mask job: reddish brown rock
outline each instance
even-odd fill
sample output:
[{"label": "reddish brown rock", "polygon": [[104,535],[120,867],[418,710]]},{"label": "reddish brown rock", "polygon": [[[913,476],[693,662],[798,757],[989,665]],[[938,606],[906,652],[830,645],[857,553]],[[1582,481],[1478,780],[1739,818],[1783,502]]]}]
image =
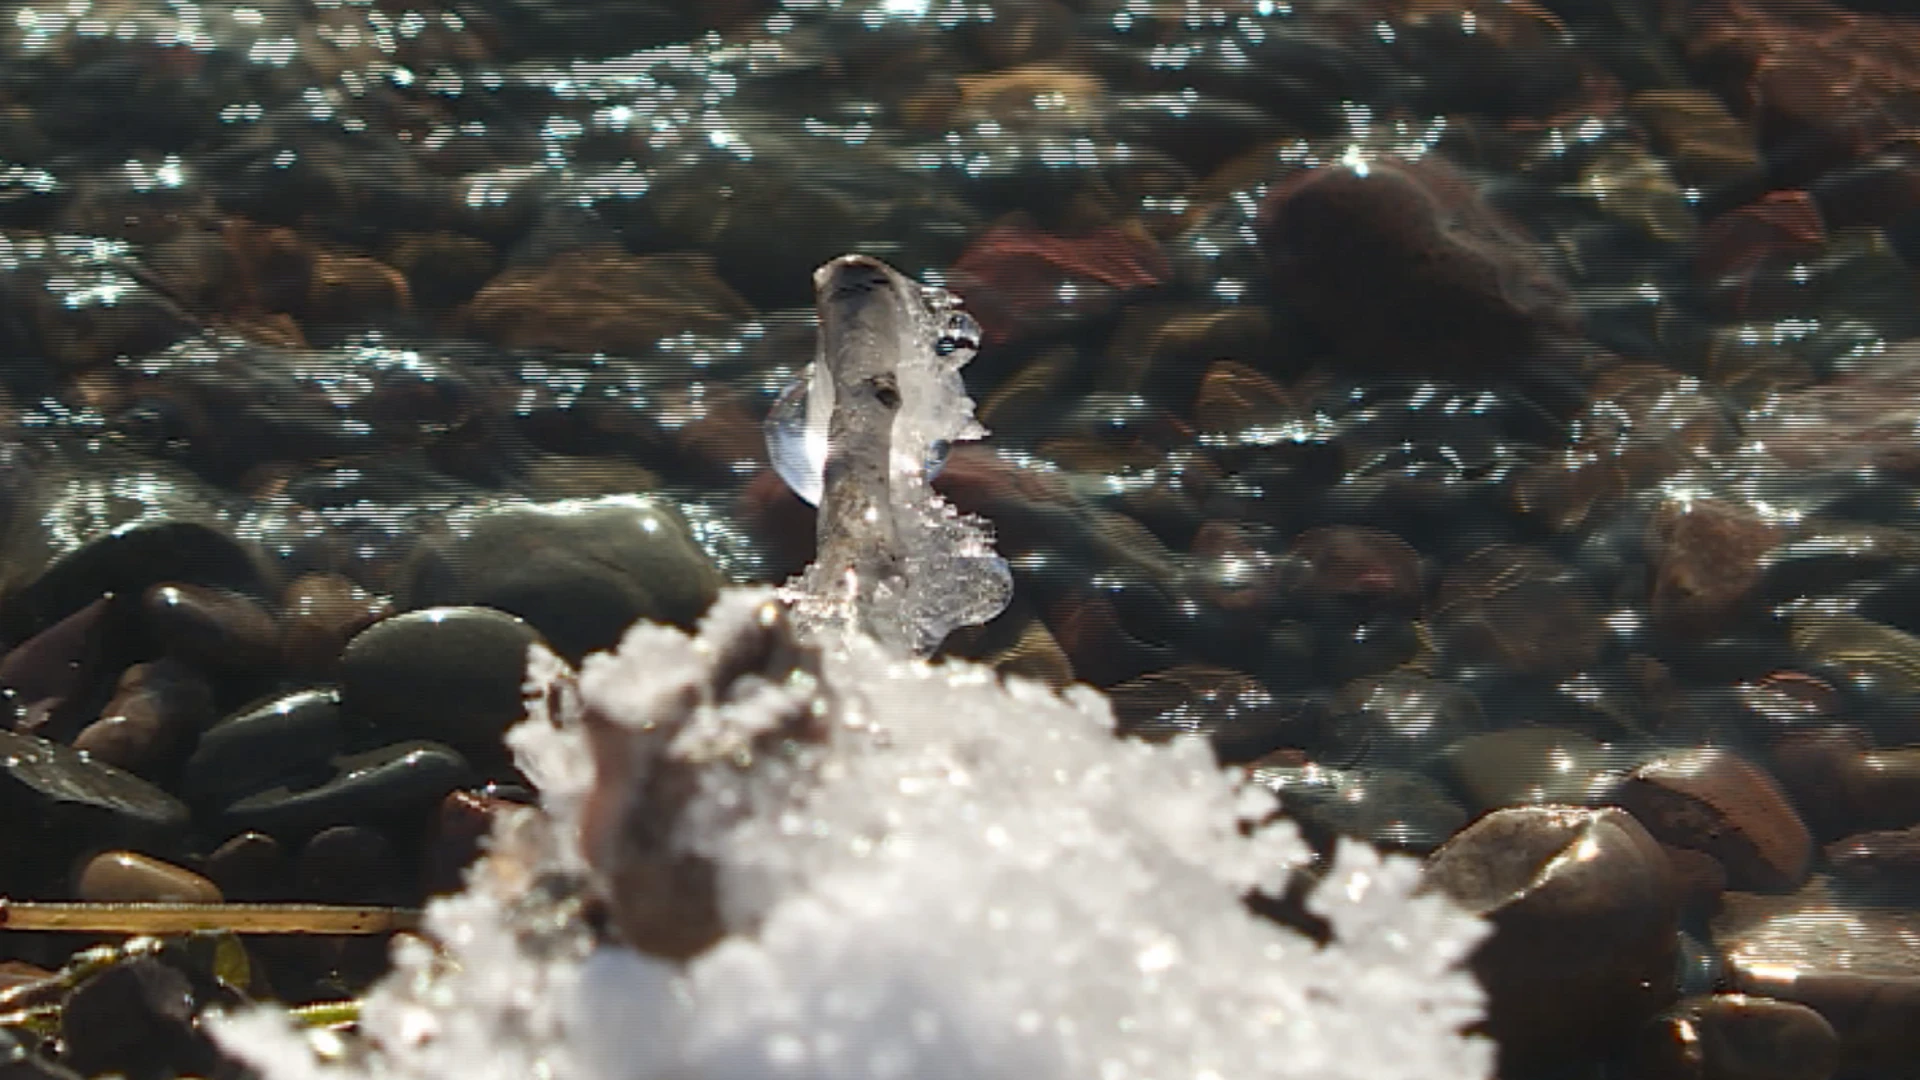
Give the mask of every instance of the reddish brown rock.
[{"label": "reddish brown rock", "polygon": [[1576,317],[1568,292],[1536,255],[1532,239],[1488,205],[1452,167],[1431,155],[1415,160],[1380,157],[1361,166],[1340,164],[1305,171],[1274,187],[1261,210],[1260,236],[1275,271],[1281,302],[1297,310],[1334,341],[1344,360],[1376,367],[1446,372],[1504,370],[1533,359],[1554,343],[1572,335]]},{"label": "reddish brown rock", "polygon": [[1423,592],[1420,555],[1401,538],[1385,530],[1364,526],[1331,525],[1312,528],[1296,536],[1289,548],[1289,555],[1305,561],[1310,571],[1304,587],[1318,595],[1356,602],[1375,610],[1412,614],[1419,611]]},{"label": "reddish brown rock", "polygon": [[1685,999],[1650,1022],[1637,1038],[1632,1059],[1636,1080],[1828,1080],[1839,1062],[1840,1042],[1832,1026],[1817,1011],[1796,1003],[1742,994],[1718,994]]},{"label": "reddish brown rock", "polygon": [[1440,891],[1491,920],[1495,932],[1472,954],[1471,965],[1490,995],[1485,1029],[1499,1041],[1504,1075],[1610,1048],[1673,998],[1678,916],[1672,873],[1658,843],[1627,812],[1612,808],[1527,807],[1494,811],[1468,826],[1427,859],[1426,887]]},{"label": "reddish brown rock", "polygon": [[1192,414],[1195,427],[1201,434],[1225,437],[1244,437],[1264,431],[1277,433],[1298,417],[1298,407],[1280,386],[1257,371],[1231,360],[1218,360],[1210,365],[1203,374],[1195,397]]},{"label": "reddish brown rock", "polygon": [[300,576],[289,583],[283,594],[280,651],[284,662],[300,672],[328,673],[336,669],[342,649],[352,636],[391,612],[391,603],[366,591],[350,579],[337,573],[314,573]]},{"label": "reddish brown rock", "polygon": [[1724,749],[1708,748],[1681,752],[1637,768],[1616,792],[1616,798],[1664,844],[1706,852],[1725,866],[1728,884],[1735,889],[1790,891],[1805,881],[1812,858],[1812,837],[1777,782],[1764,769]]},{"label": "reddish brown rock", "polygon": [[411,309],[412,299],[407,280],[397,269],[370,257],[349,253],[323,253],[315,258],[309,282],[305,313],[309,318],[329,322],[356,321],[390,316]]},{"label": "reddish brown rock", "polygon": [[1656,510],[1648,526],[1648,546],[1654,562],[1654,583],[1649,612],[1661,630],[1679,637],[1709,635],[1724,630],[1729,621],[1740,612],[1761,575],[1760,558],[1782,538],[1780,528],[1744,506],[1717,499],[1669,499]]},{"label": "reddish brown rock", "polygon": [[142,598],[143,612],[154,635],[177,658],[200,667],[215,670],[242,670],[265,666],[277,657],[281,635],[273,616],[257,600],[234,591],[187,583],[159,583],[148,588]]},{"label": "reddish brown rock", "polygon": [[542,265],[510,267],[483,287],[466,309],[468,320],[483,337],[510,348],[635,354],[649,351],[660,339],[685,332],[720,333],[753,314],[747,304],[715,275],[710,261],[702,255],[635,256],[615,249],[598,248],[564,252]]},{"label": "reddish brown rock", "polygon": [[165,659],[129,667],[120,677],[115,693],[96,719],[79,732],[71,745],[105,763],[149,779],[167,774],[178,763],[189,741],[212,717],[213,692],[204,679],[175,660]]},{"label": "reddish brown rock", "polygon": [[996,224],[974,239],[952,269],[950,281],[979,320],[988,343],[1001,343],[1025,337],[1051,325],[1062,325],[1111,311],[1121,296],[1160,285],[1171,272],[1156,242],[1140,228],[1104,227],[1071,237],[1047,233],[1021,222]]},{"label": "reddish brown rock", "polygon": [[1448,571],[1442,581],[1435,600],[1433,622],[1443,659],[1453,668],[1495,667],[1516,673],[1563,676],[1586,668],[1598,657],[1604,636],[1597,599],[1579,574],[1544,553],[1516,545],[1499,545],[1479,551]]},{"label": "reddish brown rock", "polygon": [[1798,190],[1772,191],[1755,202],[1715,217],[1702,232],[1694,268],[1703,285],[1723,291],[1729,314],[1746,317],[1789,311],[1805,290],[1788,276],[1794,265],[1817,258],[1829,239],[1821,213],[1809,192]]},{"label": "reddish brown rock", "polygon": [[1825,859],[1838,879],[1871,888],[1888,889],[1911,888],[1920,884],[1920,825],[1903,829],[1871,831],[1852,835],[1827,845],[1824,850]]}]

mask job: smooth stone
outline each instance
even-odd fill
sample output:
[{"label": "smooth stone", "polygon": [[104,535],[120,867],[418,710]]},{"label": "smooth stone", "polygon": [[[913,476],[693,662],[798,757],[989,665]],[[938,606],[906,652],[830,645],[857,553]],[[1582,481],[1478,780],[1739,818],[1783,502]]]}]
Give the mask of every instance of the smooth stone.
[{"label": "smooth stone", "polygon": [[31,736],[0,730],[0,811],[12,825],[0,846],[11,858],[30,863],[63,863],[74,854],[91,846],[167,845],[184,831],[189,821],[189,808],[160,788],[133,775],[91,759],[69,747]]},{"label": "smooth stone", "polygon": [[1503,1075],[1606,1051],[1673,998],[1678,948],[1678,908],[1672,872],[1658,843],[1632,816],[1617,808],[1523,807],[1493,811],[1467,827],[1428,858],[1423,887],[1441,892],[1492,922],[1494,933],[1476,949],[1469,962],[1489,994],[1485,1028],[1500,1044]]},{"label": "smooth stone", "polygon": [[1613,789],[1606,772],[1612,756],[1599,742],[1575,730],[1545,726],[1512,728],[1470,735],[1449,746],[1442,759],[1449,779],[1466,797],[1470,808],[1479,811],[1522,805],[1596,805]]},{"label": "smooth stone", "polygon": [[288,585],[281,598],[281,653],[283,661],[296,671],[329,675],[337,669],[342,651],[355,634],[392,613],[392,603],[371,593],[344,575],[333,573],[316,573],[299,576]]},{"label": "smooth stone", "polygon": [[406,607],[481,605],[524,617],[561,655],[576,663],[588,652],[614,647],[629,626],[641,619],[690,627],[710,605],[721,583],[719,572],[698,544],[680,512],[667,500],[637,496],[612,496],[533,505],[507,505],[452,519],[444,535],[427,538],[409,566],[403,595]]},{"label": "smooth stone", "polygon": [[215,904],[223,902],[222,892],[212,881],[185,868],[134,851],[107,851],[95,856],[86,863],[77,877],[75,892],[79,900],[97,902],[169,902]]},{"label": "smooth stone", "polygon": [[1734,993],[1686,998],[1647,1024],[1636,1040],[1632,1060],[1639,1080],[1826,1080],[1833,1075],[1840,1057],[1840,1043],[1832,1025],[1816,1011],[1798,1003]]},{"label": "smooth stone", "polygon": [[1615,798],[1664,843],[1706,852],[1726,867],[1728,886],[1742,890],[1791,891],[1806,880],[1813,854],[1812,836],[1777,782],[1766,770],[1722,748],[1702,748],[1673,754],[1640,767],[1615,791]]},{"label": "smooth stone", "polygon": [[327,775],[331,770],[330,760],[345,746],[345,728],[337,692],[323,687],[293,691],[257,702],[224,719],[204,732],[183,771],[180,791],[192,801],[214,801],[247,795],[284,780]]},{"label": "smooth stone", "polygon": [[302,901],[341,904],[405,904],[411,900],[409,876],[403,873],[393,845],[380,831],[358,825],[338,825],[322,830],[307,841],[294,863],[295,893]]},{"label": "smooth stone", "polygon": [[1312,765],[1254,764],[1250,777],[1278,795],[1286,812],[1311,833],[1354,837],[1394,850],[1425,854],[1442,844],[1468,822],[1470,816],[1439,784],[1419,773],[1396,769],[1335,769]]},{"label": "smooth stone", "polygon": [[1821,1013],[1841,1040],[1838,1075],[1861,1080],[1909,1080],[1920,1057],[1920,953],[1912,943],[1920,938],[1920,918],[1912,910],[1866,907],[1836,899],[1828,881],[1817,876],[1792,896],[1729,892],[1722,913],[1713,922],[1714,938],[1726,958],[1730,989],[1747,994],[1801,1003]]},{"label": "smooth stone", "polygon": [[480,607],[443,607],[410,612],[374,624],[356,636],[343,654],[340,695],[342,707],[350,717],[372,723],[390,738],[431,738],[484,754],[499,754],[501,734],[525,715],[521,689],[530,646],[542,641],[537,631],[525,621],[495,609]]},{"label": "smooth stone", "polygon": [[291,863],[279,841],[262,832],[245,831],[232,836],[207,856],[204,867],[206,875],[233,901],[254,902],[285,898],[290,895]]},{"label": "smooth stone", "polygon": [[1868,888],[1884,890],[1910,890],[1920,886],[1920,825],[1903,829],[1870,831],[1849,836],[1824,846],[1824,857],[1837,879]]},{"label": "smooth stone", "polygon": [[249,670],[270,664],[278,655],[279,631],[272,615],[256,599],[235,591],[181,582],[162,582],[149,587],[142,596],[143,611],[153,636],[173,655],[195,666],[213,670]]},{"label": "smooth stone", "polygon": [[29,703],[70,697],[77,687],[84,659],[93,647],[110,601],[102,596],[0,656],[0,686],[16,693],[22,701]]},{"label": "smooth stone", "polygon": [[[265,578],[261,562],[249,548],[212,526],[184,520],[155,520],[111,529],[54,561],[30,584],[13,594],[0,612],[0,638],[18,640],[90,604],[104,594],[139,597],[152,585],[170,581],[212,585],[261,596]],[[94,500],[104,497],[82,482],[70,498]],[[95,525],[104,529],[111,523],[103,520]]]},{"label": "smooth stone", "polygon": [[1450,670],[1495,669],[1511,673],[1548,677],[1566,675],[1585,669],[1596,660],[1604,643],[1604,626],[1596,597],[1580,573],[1540,551],[1516,545],[1498,545],[1479,551],[1448,570],[1438,588],[1431,620],[1441,656]]},{"label": "smooth stone", "polygon": [[319,785],[297,789],[281,786],[252,794],[227,806],[219,815],[226,826],[236,829],[253,829],[285,839],[308,835],[338,824],[376,824],[395,819],[406,820],[427,811],[453,790],[470,781],[470,769],[465,758],[450,746],[426,741],[410,741],[334,758],[334,775]]},{"label": "smooth stone", "polygon": [[1222,763],[1250,760],[1308,734],[1298,708],[1290,708],[1254,677],[1232,669],[1187,663],[1122,682],[1108,690],[1119,732],[1157,743],[1184,735],[1199,735],[1209,739]]},{"label": "smooth stone", "polygon": [[1364,765],[1423,769],[1457,739],[1486,730],[1489,725],[1474,694],[1455,684],[1412,672],[1399,671],[1355,680],[1337,690],[1331,703],[1330,737],[1318,758],[1345,767]]},{"label": "smooth stone", "polygon": [[188,976],[152,957],[142,957],[107,967],[75,988],[65,999],[59,1020],[65,1063],[89,1077],[114,1071],[129,1080],[152,1080],[191,1072],[198,1073],[218,1060],[210,1045],[194,1029],[195,996]]},{"label": "smooth stone", "polygon": [[149,779],[159,779],[175,765],[193,733],[203,727],[212,707],[212,690],[201,676],[174,659],[164,659],[131,666],[122,674],[116,691],[98,717],[74,738],[73,747],[102,762]]}]

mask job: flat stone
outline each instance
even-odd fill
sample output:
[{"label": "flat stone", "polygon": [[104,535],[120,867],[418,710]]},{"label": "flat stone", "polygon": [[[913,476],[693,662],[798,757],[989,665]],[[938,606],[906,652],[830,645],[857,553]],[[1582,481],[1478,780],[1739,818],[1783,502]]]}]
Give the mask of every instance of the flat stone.
[{"label": "flat stone", "polygon": [[0,846],[0,866],[9,858],[40,865],[54,865],[89,847],[166,844],[177,838],[189,823],[188,807],[155,785],[123,771],[91,759],[69,747],[14,732],[0,731],[0,810],[12,824]]},{"label": "flat stone", "polygon": [[689,628],[702,615],[717,593],[721,577],[676,508],[667,500],[637,496],[612,496],[541,504],[509,504],[451,517],[445,534],[427,538],[409,565],[403,596],[405,608],[476,604],[523,617],[562,655],[575,663],[588,652],[613,647],[631,624],[643,619]]},{"label": "flat stone", "polygon": [[169,902],[214,904],[223,902],[222,893],[212,881],[185,868],[134,851],[108,851],[95,856],[87,862],[78,875],[75,892],[79,900],[99,902]]},{"label": "flat stone", "polygon": [[259,830],[283,840],[310,835],[330,826],[344,824],[377,824],[397,820],[409,822],[430,810],[445,796],[471,779],[467,760],[451,747],[427,741],[410,741],[334,758],[334,775],[319,785],[301,788],[278,786],[248,796],[227,806],[219,815],[226,828]]},{"label": "flat stone", "polygon": [[1443,756],[1447,776],[1468,798],[1469,805],[1476,811],[1523,805],[1595,805],[1612,789],[1604,774],[1613,757],[1593,738],[1571,729],[1544,726],[1514,728],[1468,735],[1449,746]]},{"label": "flat stone", "polygon": [[331,770],[330,760],[344,748],[346,735],[337,693],[330,688],[309,688],[281,694],[246,707],[204,731],[182,774],[180,791],[192,801],[216,801],[250,794],[281,781],[327,775]]}]

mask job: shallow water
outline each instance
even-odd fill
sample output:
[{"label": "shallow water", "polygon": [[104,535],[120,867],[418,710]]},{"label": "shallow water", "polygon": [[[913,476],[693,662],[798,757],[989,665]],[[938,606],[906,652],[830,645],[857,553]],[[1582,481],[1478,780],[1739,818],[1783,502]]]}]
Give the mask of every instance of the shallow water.
[{"label": "shallow water", "polygon": [[[284,625],[303,574],[396,609],[483,599],[556,632],[461,569],[464,529],[502,506],[649,492],[675,501],[690,535],[726,580],[781,581],[811,557],[812,511],[769,468],[760,421],[813,355],[810,272],[830,256],[861,250],[964,297],[984,336],[966,377],[992,438],[953,448],[939,486],[994,523],[1016,579],[1010,612],[948,647],[1036,677],[1110,687],[1125,726],[1149,737],[1200,731],[1229,762],[1255,763],[1312,825],[1425,854],[1485,810],[1524,803],[1618,803],[1625,774],[1700,746],[1740,759],[1700,801],[1731,816],[1705,836],[1670,821],[1652,830],[1689,869],[1680,925],[1711,948],[1719,891],[1792,893],[1815,874],[1814,911],[1902,909],[1916,872],[1905,841],[1843,839],[1920,825],[1920,799],[1881,758],[1920,740],[1920,476],[1915,123],[1920,21],[1882,5],[1750,0],[849,1],[845,2],[0,2],[0,643],[17,647],[100,596],[181,578],[251,596]],[[104,708],[125,665],[181,656],[211,684],[212,715],[337,677],[330,653],[303,669],[282,651],[237,673],[175,645],[150,612],[63,683],[15,650],[16,725],[71,742]],[[683,619],[711,574],[682,551],[622,569],[646,595],[560,644],[598,647],[626,609]],[[81,558],[115,534],[186,522],[194,539]],[[199,812],[176,856],[203,859],[231,822]],[[1582,1061],[1616,1068],[1639,1016],[1625,1016]],[[191,739],[149,763],[154,782],[176,790]],[[1895,1075],[1851,1043],[1842,1074]],[[573,562],[523,589],[590,580]],[[44,866],[7,887],[54,888]],[[1741,876],[1753,848],[1777,875]],[[535,542],[485,573],[541,558]],[[1672,789],[1658,770],[1623,783]]]}]

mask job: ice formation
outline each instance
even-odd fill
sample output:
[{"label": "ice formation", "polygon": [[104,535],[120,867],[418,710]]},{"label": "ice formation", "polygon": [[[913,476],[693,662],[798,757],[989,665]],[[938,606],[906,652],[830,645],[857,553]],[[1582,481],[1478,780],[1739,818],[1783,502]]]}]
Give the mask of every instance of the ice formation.
[{"label": "ice formation", "polygon": [[977,349],[978,327],[952,294],[923,286],[871,256],[846,255],[824,264],[814,275],[819,322],[817,357],[807,377],[805,420],[797,437],[789,420],[800,409],[787,394],[768,419],[769,447],[778,469],[799,495],[819,503],[819,558],[785,590],[804,632],[854,629],[912,655],[929,655],[954,627],[984,622],[1006,608],[1013,582],[984,522],[954,510],[928,483],[952,442],[984,437],[959,372]]},{"label": "ice formation", "polygon": [[[1084,686],[1063,693],[966,663],[929,664],[849,619],[809,617],[807,583],[831,590],[898,540],[858,514],[848,535],[881,551],[845,551],[839,577],[803,577],[786,590],[730,590],[692,634],[644,623],[576,671],[536,648],[527,671],[529,718],[508,736],[543,805],[505,819],[464,892],[430,906],[425,940],[398,943],[395,970],[365,999],[358,1036],[301,1034],[278,1011],[256,1010],[210,1021],[220,1042],[271,1080],[345,1080],[349,1077],[494,1080],[1241,1080],[1252,1077],[1465,1080],[1492,1074],[1492,1044],[1458,1032],[1480,1016],[1482,992],[1461,964],[1486,927],[1438,895],[1416,895],[1418,863],[1344,843],[1308,903],[1333,929],[1325,946],[1248,911],[1246,893],[1276,890],[1310,855],[1267,791],[1219,768],[1201,738],[1152,745],[1115,739],[1107,700]],[[855,497],[924,495],[868,470]],[[824,495],[829,505],[846,493],[829,462]],[[857,588],[825,599],[868,604],[875,597]],[[901,575],[929,565],[908,560],[882,571]]]}]

